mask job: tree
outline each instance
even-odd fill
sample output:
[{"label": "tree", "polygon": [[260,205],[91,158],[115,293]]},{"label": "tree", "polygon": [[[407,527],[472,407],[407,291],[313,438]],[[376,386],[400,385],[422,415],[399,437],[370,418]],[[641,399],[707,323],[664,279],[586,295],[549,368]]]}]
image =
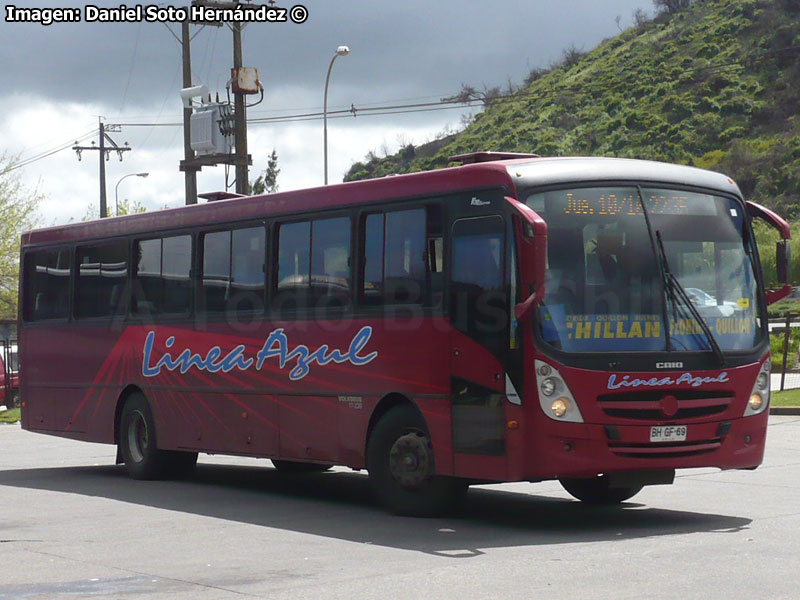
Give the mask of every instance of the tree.
[{"label": "tree", "polygon": [[3,153],[0,157],[0,319],[16,319],[17,313],[20,238],[22,233],[36,227],[40,222],[38,208],[43,196],[36,189],[30,190],[24,187],[13,169],[18,159],[10,157]]},{"label": "tree", "polygon": [[653,3],[658,13],[665,13],[669,14],[677,12],[682,9],[689,7],[693,0],[653,0]]},{"label": "tree", "polygon": [[251,186],[252,192],[254,194],[274,193],[278,191],[279,187],[277,183],[277,178],[281,170],[277,167],[278,161],[277,151],[274,148],[268,159],[267,168],[255,181]]},{"label": "tree", "polygon": [[[128,199],[123,199],[119,201],[118,208],[118,215],[121,216],[132,214],[143,213],[147,211],[147,209],[140,201],[136,200],[132,202]],[[81,220],[84,222],[99,219],[99,211],[97,205],[93,203],[88,206],[86,212]],[[166,205],[162,208],[168,208]]]},{"label": "tree", "polygon": [[452,96],[441,98],[441,102],[450,102],[467,104],[479,101],[487,108],[503,94],[499,86],[488,88],[484,83],[484,90],[479,90],[468,84],[462,83],[462,87],[460,92]]}]

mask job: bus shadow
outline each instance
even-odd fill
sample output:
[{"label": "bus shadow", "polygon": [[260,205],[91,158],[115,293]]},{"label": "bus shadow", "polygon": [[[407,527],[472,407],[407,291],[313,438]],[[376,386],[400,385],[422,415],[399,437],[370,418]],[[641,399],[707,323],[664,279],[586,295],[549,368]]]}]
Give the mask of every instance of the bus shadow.
[{"label": "bus shadow", "polygon": [[705,532],[735,532],[747,527],[752,520],[740,517],[651,508],[634,503],[608,508],[595,508],[565,499],[477,488],[471,489],[461,508],[451,516],[428,519],[405,518],[389,514],[372,499],[366,475],[339,471],[319,474],[284,475],[271,468],[199,464],[195,476],[187,481],[137,481],[129,479],[122,466],[97,466],[0,471],[0,485],[82,495],[315,535],[459,558],[476,556],[491,548],[579,543]]}]

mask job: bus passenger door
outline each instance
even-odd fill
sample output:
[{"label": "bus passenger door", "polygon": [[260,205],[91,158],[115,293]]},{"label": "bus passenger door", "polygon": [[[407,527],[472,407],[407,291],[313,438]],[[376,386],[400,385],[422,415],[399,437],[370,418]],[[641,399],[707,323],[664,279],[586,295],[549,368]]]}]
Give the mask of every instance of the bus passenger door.
[{"label": "bus passenger door", "polygon": [[453,329],[451,355],[451,407],[455,474],[471,477],[495,477],[505,466],[505,409],[504,402],[505,380],[504,357],[507,352],[510,319],[508,295],[504,274],[506,270],[505,221],[499,214],[471,214],[454,220],[451,227],[450,298],[450,316]]}]

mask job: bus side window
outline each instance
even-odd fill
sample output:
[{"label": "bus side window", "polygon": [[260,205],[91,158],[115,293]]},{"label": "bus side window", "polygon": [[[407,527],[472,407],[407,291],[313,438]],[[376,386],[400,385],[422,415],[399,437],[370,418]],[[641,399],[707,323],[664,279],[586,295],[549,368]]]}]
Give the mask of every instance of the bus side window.
[{"label": "bus side window", "polygon": [[340,217],[336,218],[313,220],[312,225],[312,249],[310,291],[315,307],[323,308],[346,307],[350,304],[350,217]]},{"label": "bus side window", "polygon": [[273,301],[274,308],[293,310],[306,308],[325,310],[331,308],[348,306],[350,295],[350,217],[334,217],[281,225],[278,234],[278,272],[277,293]]},{"label": "bus side window", "polygon": [[234,230],[232,235],[231,266],[231,291],[228,301],[228,310],[239,311],[264,311],[265,259],[266,231],[263,226],[249,228]]},{"label": "bus side window", "polygon": [[28,253],[25,258],[25,273],[23,311],[23,318],[27,321],[67,318],[69,309],[69,291],[71,271],[69,250],[48,250]]},{"label": "bus side window", "polygon": [[441,305],[443,294],[443,242],[441,209],[437,204],[424,208],[369,214],[362,221],[362,245],[364,257],[359,298],[362,305],[396,305],[400,304]]},{"label": "bus side window", "polygon": [[370,214],[365,217],[363,229],[363,250],[364,262],[360,298],[361,304],[374,306],[382,303],[383,295],[383,275],[384,259],[383,261],[385,219],[383,214]]},{"label": "bus side window", "polygon": [[426,208],[427,218],[427,227],[426,262],[427,269],[430,276],[430,305],[436,307],[443,305],[444,284],[443,275],[443,223],[441,207],[437,205],[431,205]]},{"label": "bus side window", "polygon": [[509,308],[507,292],[504,282],[504,242],[505,226],[502,217],[498,216],[464,218],[455,221],[452,228],[451,315],[454,327],[495,352],[500,357],[507,346],[507,339],[504,334],[509,330]]},{"label": "bus side window", "polygon": [[192,282],[191,278],[192,244],[191,235],[181,235],[140,241],[136,243],[137,268],[134,289],[133,312],[142,315],[156,315],[161,313],[184,314],[191,312]]},{"label": "bus side window", "polygon": [[424,300],[427,275],[425,262],[426,230],[425,209],[419,209],[391,212],[385,214],[384,280],[383,284],[385,304],[422,304]]},{"label": "bus side window", "polygon": [[310,258],[311,224],[308,220],[303,222],[283,224],[278,227],[278,266],[277,289],[273,299],[274,308],[280,311],[285,310],[296,310],[307,306],[310,268]]},{"label": "bus side window", "polygon": [[230,267],[231,253],[231,231],[226,231],[209,233],[202,236],[203,254],[202,276],[200,281],[202,309],[208,312],[224,312],[231,287]]},{"label": "bus side window", "polygon": [[80,247],[77,251],[78,275],[76,279],[75,314],[76,318],[107,317],[124,314],[126,306],[124,301],[128,267],[128,245],[126,240],[92,247]]}]

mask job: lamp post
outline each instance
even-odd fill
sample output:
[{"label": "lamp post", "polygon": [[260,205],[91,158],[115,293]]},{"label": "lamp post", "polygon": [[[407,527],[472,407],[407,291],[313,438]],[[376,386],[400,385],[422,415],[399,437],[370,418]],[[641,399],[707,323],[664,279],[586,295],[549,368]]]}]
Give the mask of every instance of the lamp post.
[{"label": "lamp post", "polygon": [[330,62],[325,81],[324,100],[323,116],[324,122],[324,184],[328,185],[328,167],[327,144],[327,103],[329,80],[332,68],[335,61],[339,56],[346,56],[350,51],[349,46],[339,46]]},{"label": "lamp post", "polygon": [[115,187],[115,216],[119,216],[118,188],[121,182],[125,179],[132,176],[141,177],[145,178],[149,176],[149,172],[144,172],[140,173],[134,173],[128,174],[122,177],[117,183]]}]

